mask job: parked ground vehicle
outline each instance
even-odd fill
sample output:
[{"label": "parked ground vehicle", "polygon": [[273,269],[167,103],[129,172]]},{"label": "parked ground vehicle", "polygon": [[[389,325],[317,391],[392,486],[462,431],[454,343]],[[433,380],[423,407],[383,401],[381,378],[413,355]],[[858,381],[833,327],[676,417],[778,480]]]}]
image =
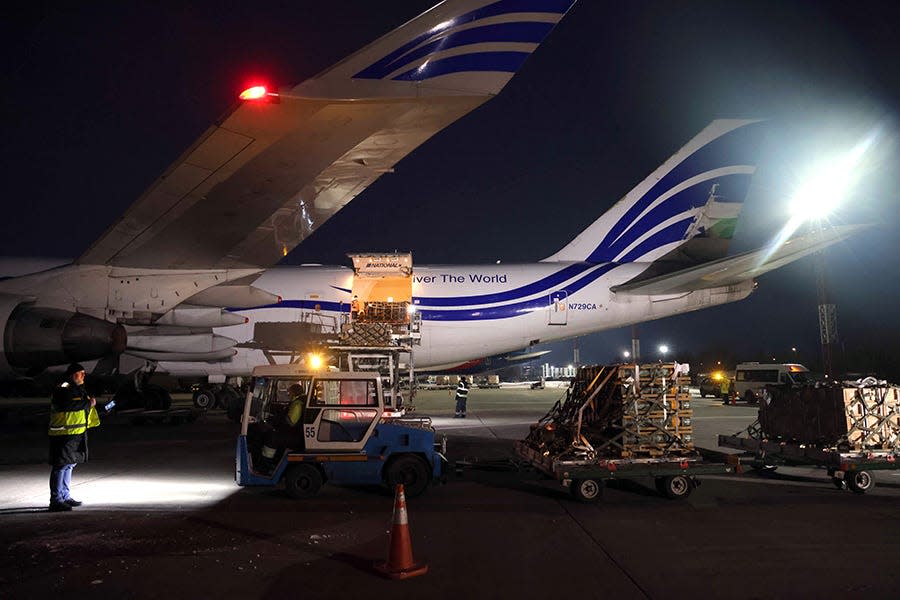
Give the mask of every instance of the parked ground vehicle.
[{"label": "parked ground vehicle", "polygon": [[698,386],[700,397],[704,398],[708,396],[717,397],[721,396],[721,378],[717,380],[714,376],[706,376],[701,378]]},{"label": "parked ground vehicle", "polygon": [[[351,484],[386,484],[392,489],[398,483],[403,483],[408,497],[421,494],[432,481],[441,477],[445,460],[442,448],[436,448],[434,431],[429,418],[386,417],[381,376],[376,372],[309,372],[296,365],[256,367],[253,372],[254,379],[246,398],[236,453],[236,480],[239,485],[275,486],[283,482],[290,497],[301,498],[315,495],[324,482]],[[262,460],[263,428],[274,426],[290,404],[288,390],[294,383],[306,390],[306,402],[299,425],[302,429],[303,448],[285,448],[272,463]]]},{"label": "parked ground vehicle", "polygon": [[734,392],[738,398],[742,399],[749,403],[756,403],[765,396],[765,385],[774,385],[785,384],[802,385],[811,383],[811,378],[808,370],[804,365],[793,363],[768,363],[748,362],[737,365],[735,373]]}]

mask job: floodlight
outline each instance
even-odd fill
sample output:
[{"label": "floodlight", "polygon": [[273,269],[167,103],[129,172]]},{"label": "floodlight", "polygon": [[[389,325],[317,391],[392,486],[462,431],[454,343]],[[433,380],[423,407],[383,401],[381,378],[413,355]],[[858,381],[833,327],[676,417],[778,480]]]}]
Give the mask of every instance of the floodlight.
[{"label": "floodlight", "polygon": [[870,135],[848,152],[820,162],[817,167],[811,170],[804,181],[790,200],[790,213],[794,219],[811,220],[821,220],[827,218],[847,196],[849,191],[860,175],[860,164],[864,155],[871,145],[874,138]]}]

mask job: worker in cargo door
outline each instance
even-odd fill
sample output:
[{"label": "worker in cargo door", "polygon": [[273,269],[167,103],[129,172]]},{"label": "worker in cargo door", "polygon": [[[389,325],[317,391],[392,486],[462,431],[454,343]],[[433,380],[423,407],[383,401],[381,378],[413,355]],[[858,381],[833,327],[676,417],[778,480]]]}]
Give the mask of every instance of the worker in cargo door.
[{"label": "worker in cargo door", "polygon": [[465,377],[460,377],[455,397],[456,401],[455,414],[454,418],[466,418],[466,411],[467,397],[469,389],[467,381]]},{"label": "worker in cargo door", "polygon": [[358,319],[360,311],[360,303],[357,295],[353,295],[350,305],[351,313],[351,322],[356,322]]},{"label": "worker in cargo door", "polygon": [[287,409],[280,420],[270,429],[264,432],[261,453],[265,467],[274,468],[286,448],[302,451],[305,447],[302,429],[302,420],[305,407],[305,391],[299,383],[294,383],[287,390],[291,399]]}]

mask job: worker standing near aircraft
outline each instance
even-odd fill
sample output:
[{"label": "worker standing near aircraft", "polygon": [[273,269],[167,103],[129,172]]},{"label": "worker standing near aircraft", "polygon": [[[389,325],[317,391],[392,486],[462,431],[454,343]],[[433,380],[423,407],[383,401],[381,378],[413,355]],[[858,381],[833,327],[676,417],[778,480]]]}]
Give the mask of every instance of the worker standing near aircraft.
[{"label": "worker standing near aircraft", "polygon": [[466,418],[466,411],[467,397],[469,389],[467,381],[465,377],[460,377],[455,398],[456,399],[455,418]]},{"label": "worker standing near aircraft", "polygon": [[730,401],[731,387],[731,381],[727,376],[723,376],[720,385],[720,391],[722,400],[724,405],[728,405]]},{"label": "worker standing near aircraft", "polygon": [[88,458],[87,429],[99,426],[99,418],[96,408],[96,400],[89,396],[84,386],[85,371],[79,363],[71,363],[66,371],[66,380],[54,389],[51,400],[49,434],[49,464],[51,465],[49,510],[53,512],[70,511],[83,503],[72,498],[70,492],[72,470],[76,464],[87,462]]}]

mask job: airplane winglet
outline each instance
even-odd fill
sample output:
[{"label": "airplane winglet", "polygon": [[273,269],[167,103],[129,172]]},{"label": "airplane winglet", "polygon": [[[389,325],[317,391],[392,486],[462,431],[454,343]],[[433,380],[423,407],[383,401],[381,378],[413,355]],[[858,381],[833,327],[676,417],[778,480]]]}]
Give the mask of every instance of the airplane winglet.
[{"label": "airplane winglet", "polygon": [[329,89],[331,96],[343,82],[354,95],[374,93],[381,87],[387,90],[394,88],[401,82],[413,83],[419,93],[494,95],[500,91],[573,5],[575,0],[446,0],[354,54],[294,91],[308,93],[321,86]]}]

